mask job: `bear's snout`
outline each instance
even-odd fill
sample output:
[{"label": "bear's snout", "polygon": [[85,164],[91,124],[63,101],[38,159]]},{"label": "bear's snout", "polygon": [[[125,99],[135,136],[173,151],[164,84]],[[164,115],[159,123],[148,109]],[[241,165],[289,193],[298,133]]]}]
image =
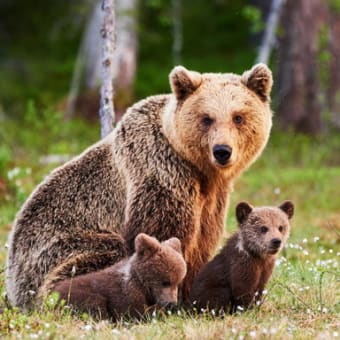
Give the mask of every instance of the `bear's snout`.
[{"label": "bear's snout", "polygon": [[213,147],[213,153],[214,157],[219,164],[224,166],[225,165],[226,165],[231,156],[232,152],[232,148],[228,145],[222,145],[218,144]]},{"label": "bear's snout", "polygon": [[271,240],[271,248],[276,249],[278,249],[280,246],[282,242],[279,238],[275,238]]}]

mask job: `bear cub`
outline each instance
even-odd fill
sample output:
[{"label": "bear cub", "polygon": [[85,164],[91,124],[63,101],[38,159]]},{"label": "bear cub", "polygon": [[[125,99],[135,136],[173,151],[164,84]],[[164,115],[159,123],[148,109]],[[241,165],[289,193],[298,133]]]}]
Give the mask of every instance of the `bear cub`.
[{"label": "bear cub", "polygon": [[124,316],[136,318],[140,318],[149,307],[154,308],[177,304],[178,296],[178,287],[186,275],[186,264],[182,255],[180,239],[174,237],[160,243],[156,238],[140,233],[135,239],[135,254],[105,269],[78,276],[59,282],[54,286],[53,290],[59,293],[61,298],[75,310],[87,312],[96,318],[116,320]]},{"label": "bear cub", "polygon": [[256,302],[261,300],[262,292],[272,273],[276,256],[284,245],[289,235],[290,229],[289,221],[294,213],[294,206],[292,202],[286,201],[278,207],[253,207],[245,202],[239,203],[236,208],[236,215],[239,226],[239,230],[232,235],[220,253],[204,266],[195,278],[191,292],[190,301],[199,310],[207,308],[220,313],[227,312],[234,313],[238,308],[242,310],[252,306]]}]

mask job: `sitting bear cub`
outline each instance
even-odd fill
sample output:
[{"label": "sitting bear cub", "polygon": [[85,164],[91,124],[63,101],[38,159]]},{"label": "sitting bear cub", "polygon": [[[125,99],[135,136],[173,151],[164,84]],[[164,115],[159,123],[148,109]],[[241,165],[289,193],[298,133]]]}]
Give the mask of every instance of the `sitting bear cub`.
[{"label": "sitting bear cub", "polygon": [[136,252],[129,258],[124,259],[114,265],[102,270],[85,274],[59,282],[52,289],[60,294],[60,298],[64,300],[76,310],[88,312],[95,317],[99,318],[116,320],[121,317],[126,316],[137,318],[143,315],[147,308],[155,305],[164,306],[171,304],[177,304],[178,292],[178,287],[186,275],[186,264],[182,255],[180,241],[175,237],[161,243],[156,239],[142,233],[135,238],[135,246]]},{"label": "sitting bear cub", "polygon": [[244,309],[251,306],[255,302],[261,299],[262,292],[271,275],[275,262],[276,254],[281,250],[289,235],[290,229],[289,219],[294,215],[294,205],[290,201],[286,201],[278,207],[258,207],[254,208],[245,202],[239,203],[236,208],[236,215],[240,230],[232,235],[220,253],[203,267],[195,278],[189,301],[199,309],[208,308],[220,312],[228,311],[231,313],[235,312],[238,306]]}]

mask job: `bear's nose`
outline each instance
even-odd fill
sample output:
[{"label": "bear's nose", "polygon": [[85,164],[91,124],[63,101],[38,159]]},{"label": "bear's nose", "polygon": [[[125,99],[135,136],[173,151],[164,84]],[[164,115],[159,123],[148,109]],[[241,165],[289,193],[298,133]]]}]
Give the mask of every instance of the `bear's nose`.
[{"label": "bear's nose", "polygon": [[281,244],[281,240],[277,238],[275,238],[271,240],[271,246],[274,248],[279,248]]},{"label": "bear's nose", "polygon": [[213,154],[218,163],[222,165],[226,165],[226,164],[230,158],[232,153],[232,149],[230,146],[226,145],[215,145],[213,148]]}]

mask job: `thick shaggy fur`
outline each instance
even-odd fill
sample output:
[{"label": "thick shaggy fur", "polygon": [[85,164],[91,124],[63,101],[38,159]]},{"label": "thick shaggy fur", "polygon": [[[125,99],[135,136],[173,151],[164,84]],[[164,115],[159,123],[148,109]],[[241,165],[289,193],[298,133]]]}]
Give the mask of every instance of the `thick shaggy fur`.
[{"label": "thick shaggy fur", "polygon": [[294,207],[291,202],[287,201],[278,207],[263,207],[253,208],[245,202],[239,204],[236,211],[240,230],[233,235],[219,254],[204,266],[195,279],[189,301],[199,310],[208,308],[213,309],[217,312],[235,312],[238,306],[244,309],[261,299],[263,290],[271,275],[275,262],[276,255],[283,247],[289,235],[290,229],[289,219],[293,216]]},{"label": "thick shaggy fur", "polygon": [[186,264],[182,255],[180,242],[176,237],[160,243],[156,239],[140,233],[135,240],[136,251],[134,255],[115,264],[105,269],[57,282],[53,289],[60,294],[60,298],[64,300],[77,311],[83,311],[91,313],[96,318],[109,318],[113,320],[126,316],[137,318],[141,317],[146,311],[154,308],[178,304],[178,287],[186,273]]},{"label": "thick shaggy fur", "polygon": [[[269,107],[272,78],[270,70],[264,64],[258,64],[241,76],[230,74],[202,74],[190,71],[180,66],[174,68],[170,75],[172,94],[150,97],[137,103],[128,110],[113,132],[106,138],[91,147],[82,154],[54,171],[30,196],[18,214],[11,233],[7,267],[7,289],[9,298],[13,305],[30,308],[38,290],[72,275],[72,267],[78,275],[111,265],[125,256],[125,247],[116,233],[123,235],[127,243],[127,251],[130,256],[134,251],[134,239],[141,231],[154,236],[162,241],[174,236],[181,240],[184,257],[188,265],[188,272],[182,287],[183,298],[187,297],[194,277],[213,252],[222,234],[229,195],[235,179],[259,156],[266,144],[270,133],[272,114]],[[214,145],[227,145],[233,151],[226,165],[219,164],[213,156]]]}]

